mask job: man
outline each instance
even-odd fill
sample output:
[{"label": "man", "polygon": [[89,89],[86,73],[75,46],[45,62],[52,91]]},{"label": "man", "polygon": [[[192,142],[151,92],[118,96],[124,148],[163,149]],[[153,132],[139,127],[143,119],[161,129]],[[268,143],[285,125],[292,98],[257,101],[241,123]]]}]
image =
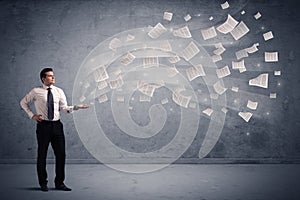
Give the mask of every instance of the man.
[{"label": "man", "polygon": [[[55,78],[52,68],[44,68],[40,73],[40,78],[43,84],[41,87],[37,87],[31,90],[20,102],[22,109],[27,113],[29,117],[37,122],[36,134],[38,146],[37,167],[38,180],[42,191],[48,191],[47,181],[46,161],[47,153],[50,142],[55,155],[55,171],[56,175],[54,183],[56,189],[64,191],[71,191],[71,189],[64,184],[65,174],[65,141],[63,129],[63,125],[60,121],[60,115],[59,111],[64,111],[68,113],[74,112],[72,110],[84,109],[90,107],[87,105],[82,105],[68,106],[67,103],[66,97],[62,89],[54,86]],[[29,103],[33,101],[34,102],[36,114],[29,108]]]}]

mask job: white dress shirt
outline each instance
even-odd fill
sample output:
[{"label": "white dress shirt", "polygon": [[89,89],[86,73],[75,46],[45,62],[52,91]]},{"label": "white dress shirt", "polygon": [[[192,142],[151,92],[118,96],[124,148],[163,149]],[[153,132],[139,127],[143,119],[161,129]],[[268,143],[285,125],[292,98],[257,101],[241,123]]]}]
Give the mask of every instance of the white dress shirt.
[{"label": "white dress shirt", "polygon": [[[34,88],[20,101],[20,104],[22,108],[28,115],[30,119],[35,115],[31,109],[30,108],[29,103],[33,101],[34,101],[35,109],[37,115],[42,115],[42,119],[45,120],[49,120],[48,118],[47,97],[48,92],[47,88],[49,88],[49,87],[43,84],[43,86]],[[54,116],[53,121],[59,120],[60,119],[60,115],[59,110],[69,113],[73,112],[73,106],[68,106],[67,103],[66,97],[62,89],[59,88],[55,86],[52,85],[50,86],[54,101]]]}]

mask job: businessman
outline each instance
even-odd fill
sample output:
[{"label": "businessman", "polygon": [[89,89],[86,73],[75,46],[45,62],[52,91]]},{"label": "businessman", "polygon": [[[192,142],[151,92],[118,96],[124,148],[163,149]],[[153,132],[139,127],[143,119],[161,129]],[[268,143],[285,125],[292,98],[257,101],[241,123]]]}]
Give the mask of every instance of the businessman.
[{"label": "businessman", "polygon": [[[22,109],[28,114],[29,118],[37,122],[36,132],[38,148],[37,157],[37,169],[38,179],[41,190],[45,192],[49,190],[47,185],[48,181],[46,166],[46,158],[48,149],[50,142],[55,155],[55,173],[56,175],[54,181],[56,190],[71,191],[71,189],[64,184],[65,174],[65,160],[66,156],[65,151],[65,140],[63,128],[63,125],[60,120],[60,111],[63,111],[67,113],[71,113],[75,110],[88,108],[90,106],[84,104],[72,106],[68,106],[65,94],[64,94],[63,90],[53,85],[55,82],[55,77],[52,68],[44,68],[40,73],[40,78],[43,84],[39,87],[33,88],[20,102]],[[29,105],[32,101],[34,103],[36,114],[32,111]]]}]

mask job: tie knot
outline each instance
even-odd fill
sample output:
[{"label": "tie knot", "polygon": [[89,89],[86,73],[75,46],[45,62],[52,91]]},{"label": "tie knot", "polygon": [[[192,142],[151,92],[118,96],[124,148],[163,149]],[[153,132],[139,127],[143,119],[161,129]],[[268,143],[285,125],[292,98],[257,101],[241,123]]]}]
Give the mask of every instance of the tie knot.
[{"label": "tie knot", "polygon": [[46,89],[48,90],[48,91],[52,89],[50,87]]}]

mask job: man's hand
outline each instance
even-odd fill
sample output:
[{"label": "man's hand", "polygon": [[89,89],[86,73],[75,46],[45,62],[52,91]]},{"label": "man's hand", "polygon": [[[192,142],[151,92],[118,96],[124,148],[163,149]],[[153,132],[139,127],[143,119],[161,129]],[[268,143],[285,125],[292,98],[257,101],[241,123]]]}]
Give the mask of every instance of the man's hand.
[{"label": "man's hand", "polygon": [[42,115],[35,115],[31,118],[37,122],[37,123],[42,121],[43,119],[42,120]]},{"label": "man's hand", "polygon": [[79,104],[74,106],[74,110],[83,109],[85,109],[89,108],[89,105],[83,104]]}]

